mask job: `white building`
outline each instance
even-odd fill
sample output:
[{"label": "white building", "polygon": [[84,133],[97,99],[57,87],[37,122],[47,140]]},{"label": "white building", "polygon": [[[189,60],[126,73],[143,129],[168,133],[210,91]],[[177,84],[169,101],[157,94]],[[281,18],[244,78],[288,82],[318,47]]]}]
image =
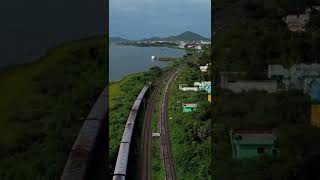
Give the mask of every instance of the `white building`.
[{"label": "white building", "polygon": [[305,27],[308,22],[309,22],[310,18],[310,14],[312,10],[320,11],[320,6],[312,6],[312,8],[306,8],[304,14],[294,14],[288,15],[284,17],[283,16],[283,20],[287,25],[289,30],[295,32],[303,32],[305,31]]},{"label": "white building", "polygon": [[210,64],[206,64],[205,66],[199,66],[200,71],[203,72],[207,72],[208,70],[208,68]]},{"label": "white building", "polygon": [[287,15],[287,16],[283,18],[283,20],[287,25],[289,30],[295,32],[303,32],[305,31],[305,27],[308,22],[310,18],[309,12],[305,14],[291,15]]},{"label": "white building", "polygon": [[199,90],[203,90],[209,92],[207,93],[211,93],[211,81],[205,81],[203,82],[194,82],[194,86],[200,87],[199,88]]},{"label": "white building", "polygon": [[300,64],[296,64],[287,69],[285,68],[281,65],[269,65],[268,68],[268,78],[270,79],[279,78],[285,87],[285,89],[298,89],[302,90],[306,93],[308,93],[308,87],[310,82],[315,78],[316,78],[320,77],[320,64],[316,63],[309,64],[309,65],[302,63]]},{"label": "white building", "polygon": [[188,87],[187,84],[179,84],[179,90],[186,91],[197,91],[200,89],[197,87]]}]

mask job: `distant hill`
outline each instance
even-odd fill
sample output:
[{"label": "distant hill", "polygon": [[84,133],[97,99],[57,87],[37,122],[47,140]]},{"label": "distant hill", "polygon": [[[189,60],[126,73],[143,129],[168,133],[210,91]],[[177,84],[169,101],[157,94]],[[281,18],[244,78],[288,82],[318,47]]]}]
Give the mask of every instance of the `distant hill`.
[{"label": "distant hill", "polygon": [[114,43],[124,43],[129,42],[131,41],[120,37],[110,37],[109,40],[109,42]]},{"label": "distant hill", "polygon": [[163,39],[164,38],[156,37],[153,37],[149,38],[141,39],[141,41],[145,41],[149,40],[150,42],[150,40],[154,41]]},{"label": "distant hill", "polygon": [[151,40],[173,40],[180,41],[178,40],[185,41],[196,41],[205,40],[209,40],[209,38],[206,38],[200,35],[190,31],[187,31],[183,33],[176,36],[171,36],[163,38],[158,37],[154,37],[146,39],[142,39],[142,41]]}]

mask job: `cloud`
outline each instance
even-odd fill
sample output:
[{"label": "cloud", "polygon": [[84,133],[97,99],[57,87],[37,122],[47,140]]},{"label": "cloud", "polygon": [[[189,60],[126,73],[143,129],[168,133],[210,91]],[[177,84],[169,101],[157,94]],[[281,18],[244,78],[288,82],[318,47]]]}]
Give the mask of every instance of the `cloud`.
[{"label": "cloud", "polygon": [[176,9],[180,7],[193,7],[195,6],[200,7],[198,6],[206,7],[210,6],[211,2],[210,0],[110,0],[110,5],[109,3],[110,11],[111,12],[137,12],[147,10],[161,10],[159,9],[167,10],[171,10],[172,8]]},{"label": "cloud", "polygon": [[209,37],[210,32],[211,2],[210,0],[110,0],[109,3],[110,15],[109,19],[110,31],[113,36],[120,36],[132,39],[137,39],[154,36],[160,36],[162,37],[171,35],[175,35],[187,30],[193,31]]}]

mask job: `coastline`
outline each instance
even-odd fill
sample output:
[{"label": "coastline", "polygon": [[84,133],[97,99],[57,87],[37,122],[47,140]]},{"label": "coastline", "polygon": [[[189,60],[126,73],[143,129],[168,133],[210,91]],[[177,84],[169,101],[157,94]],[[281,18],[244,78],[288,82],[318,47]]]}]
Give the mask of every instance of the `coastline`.
[{"label": "coastline", "polygon": [[[177,50],[181,50],[185,51],[185,55],[189,52],[188,49],[180,48],[176,47],[162,46],[139,46],[131,44],[123,44],[113,43],[109,43],[109,45],[113,46],[117,46],[119,47],[124,46],[131,47],[129,46],[136,47],[150,47],[161,48],[165,48]],[[132,76],[137,76],[140,74],[146,73],[149,72],[151,67],[149,69],[145,69],[144,71],[128,73],[122,76],[121,79],[115,80],[109,80],[109,86],[111,86],[112,84],[123,83],[120,81],[122,81],[131,77]],[[171,62],[176,61],[177,61],[183,58],[183,56],[179,57],[161,57],[157,60],[168,64],[161,68],[165,68],[171,66]],[[172,60],[164,60],[161,58],[169,58]],[[109,60],[110,62],[110,59]]]}]

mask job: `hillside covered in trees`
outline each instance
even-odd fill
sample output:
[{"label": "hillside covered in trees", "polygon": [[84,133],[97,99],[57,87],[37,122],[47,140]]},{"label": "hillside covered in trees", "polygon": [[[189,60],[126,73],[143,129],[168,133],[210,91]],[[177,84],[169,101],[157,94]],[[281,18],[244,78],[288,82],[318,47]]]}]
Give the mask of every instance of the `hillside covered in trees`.
[{"label": "hillside covered in trees", "polygon": [[[217,87],[214,92],[215,100],[213,106],[214,115],[212,129],[212,136],[213,142],[212,146],[213,170],[212,175],[214,179],[227,180],[272,180],[290,180],[319,179],[317,168],[319,163],[320,147],[315,141],[320,135],[320,129],[310,125],[310,97],[300,91],[293,90],[274,93],[268,93],[260,91],[250,91],[237,94]],[[215,75],[219,81],[219,72],[228,71],[245,72],[244,80],[267,80],[267,69],[269,64],[280,64],[286,67],[299,63],[310,64],[319,60],[320,39],[319,33],[320,27],[320,11],[313,9],[310,14],[310,18],[306,24],[305,31],[299,32],[290,31],[284,19],[288,15],[304,14],[307,8],[319,5],[319,1],[297,0],[223,0],[214,2],[212,22],[214,34],[213,53],[213,67]],[[252,130],[261,129],[273,129],[278,139],[277,144],[280,150],[280,154],[278,158],[267,156],[237,160],[233,159],[229,133],[231,128]]]}]

